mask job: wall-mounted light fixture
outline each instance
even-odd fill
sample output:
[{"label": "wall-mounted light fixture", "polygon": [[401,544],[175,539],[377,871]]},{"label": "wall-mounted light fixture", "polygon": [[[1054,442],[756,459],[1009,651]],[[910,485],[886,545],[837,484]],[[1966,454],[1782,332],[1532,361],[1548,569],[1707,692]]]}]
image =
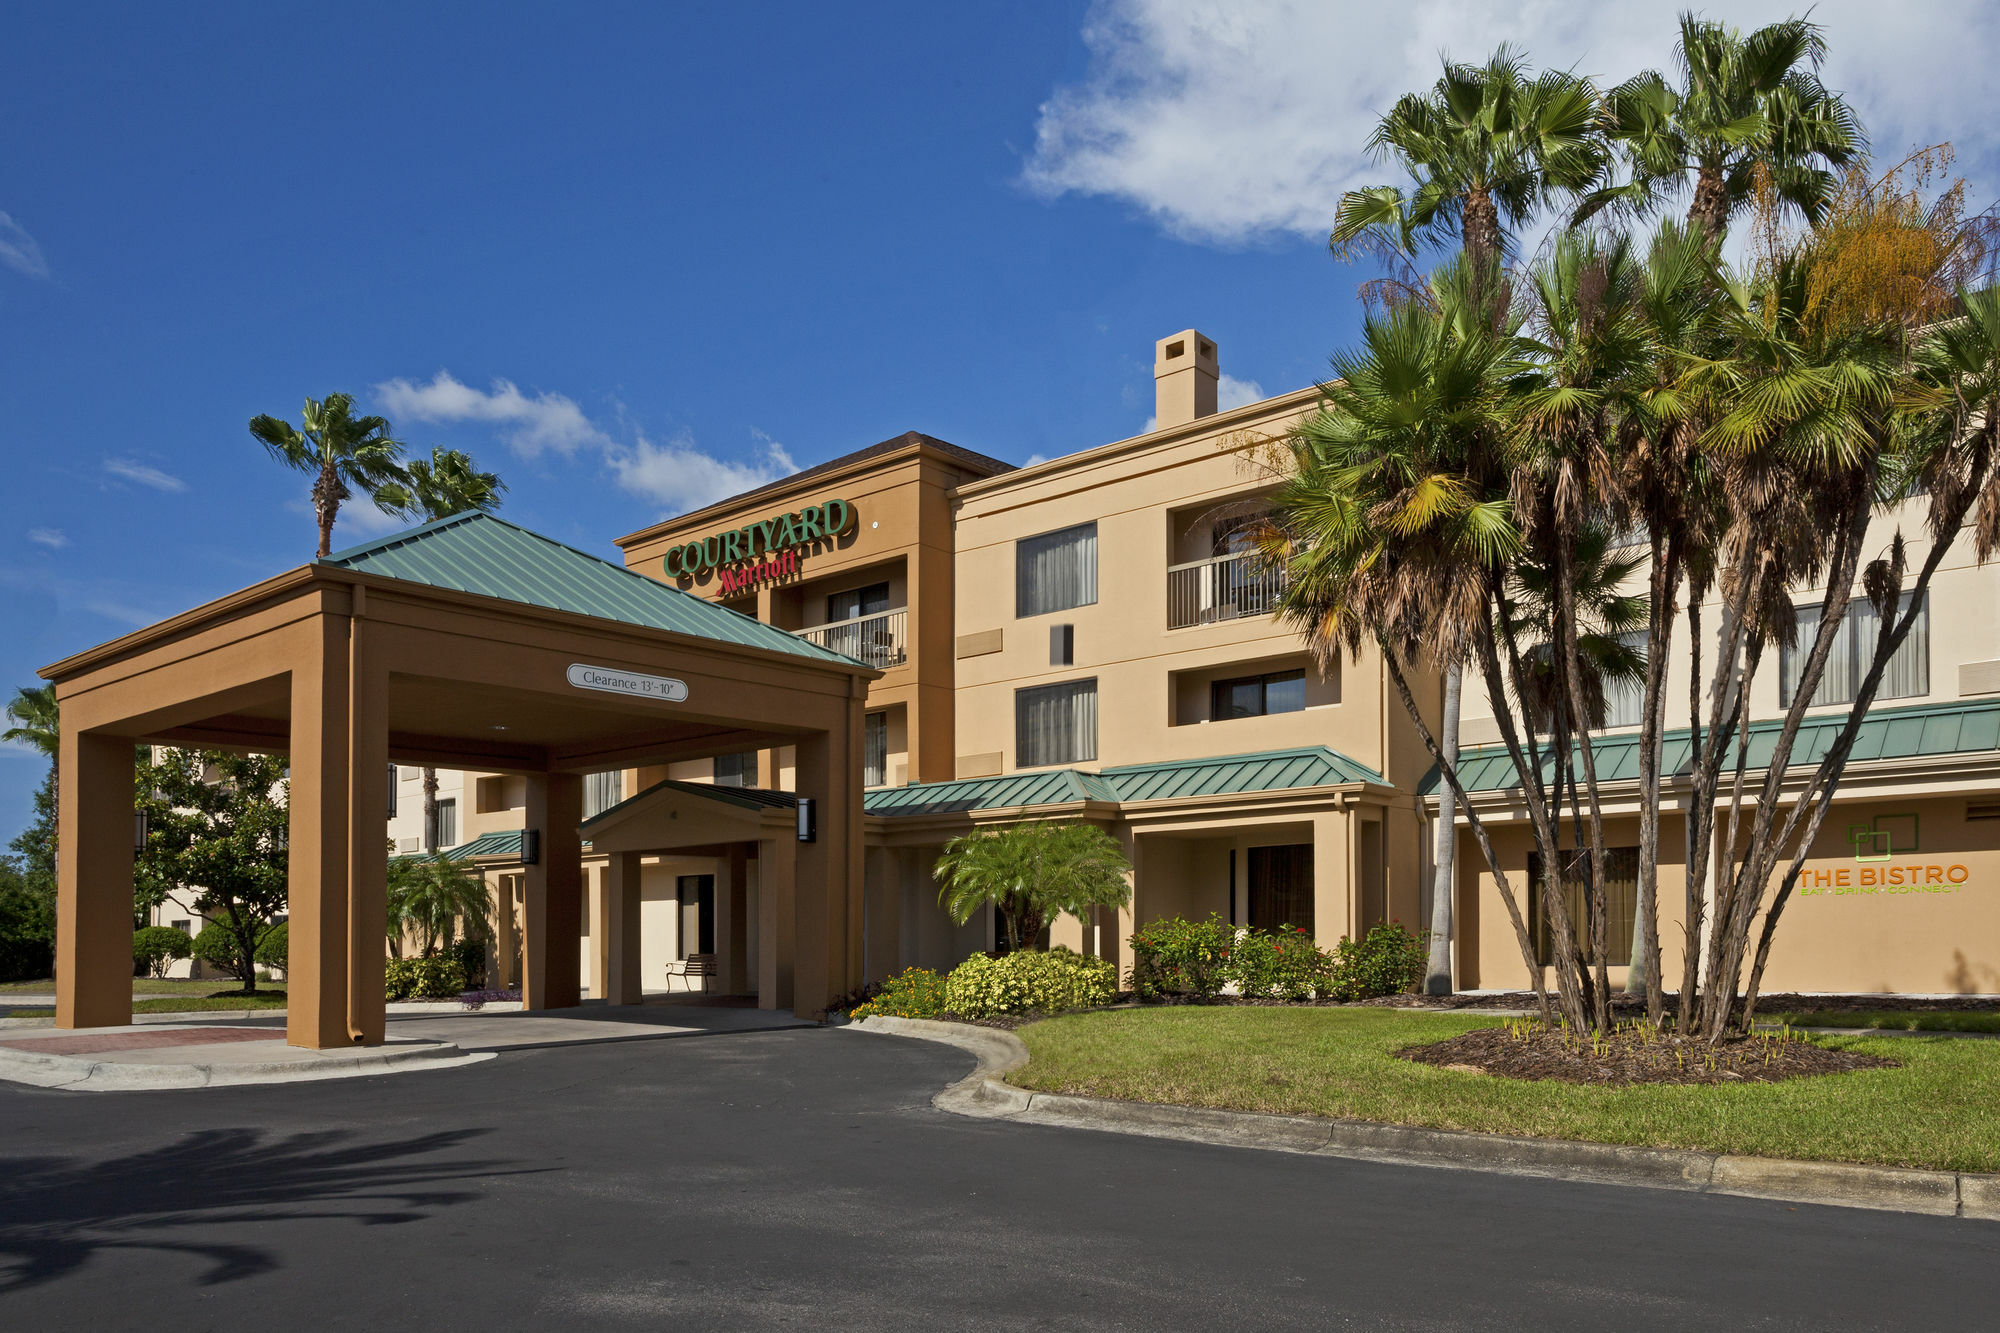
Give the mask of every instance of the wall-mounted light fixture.
[{"label": "wall-mounted light fixture", "polygon": [[816,804],[814,798],[802,797],[797,800],[797,841],[805,843],[816,842]]},{"label": "wall-mounted light fixture", "polygon": [[149,821],[147,813],[144,809],[137,809],[134,814],[134,842],[133,847],[135,859],[142,855],[146,848],[149,831]]},{"label": "wall-mounted light fixture", "polygon": [[523,831],[521,860],[523,865],[535,865],[539,863],[539,829],[527,829]]}]

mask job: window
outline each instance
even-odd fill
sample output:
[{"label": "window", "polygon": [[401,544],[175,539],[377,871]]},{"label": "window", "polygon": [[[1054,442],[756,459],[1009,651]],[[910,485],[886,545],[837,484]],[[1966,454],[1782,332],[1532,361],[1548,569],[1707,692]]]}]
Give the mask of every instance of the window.
[{"label": "window", "polygon": [[429,832],[427,851],[436,851],[454,846],[458,843],[456,799],[444,799],[436,802],[435,822]]},{"label": "window", "polygon": [[1018,690],[1016,696],[1017,718],[1016,766],[1025,768],[1094,760],[1097,752],[1097,681],[1091,680]]},{"label": "window", "polygon": [[676,954],[684,959],[695,953],[711,955],[715,953],[715,875],[707,874],[676,877],[676,894],[680,917]]},{"label": "window", "polygon": [[1093,522],[1017,542],[1017,617],[1028,617],[1097,603],[1097,524]]},{"label": "window", "polygon": [[861,588],[829,595],[827,599],[827,618],[829,622],[839,622],[880,613],[890,609],[890,586],[886,581]]},{"label": "window", "polygon": [[1309,844],[1250,847],[1248,861],[1249,877],[1248,924],[1251,928],[1270,931],[1287,924],[1312,933],[1314,928],[1313,846]]},{"label": "window", "polygon": [[[1637,678],[1612,678],[1604,680],[1605,717],[1604,728],[1637,726],[1642,720],[1644,696],[1644,675]],[[1648,632],[1634,631],[1615,636],[1620,644],[1637,652],[1643,660],[1648,644]]]},{"label": "window", "polygon": [[584,783],[583,818],[589,819],[623,800],[622,771],[612,771],[587,775]]},{"label": "window", "polygon": [[757,752],[750,751],[718,756],[714,759],[713,778],[714,784],[720,786],[749,787],[754,785],[757,775]]},{"label": "window", "polygon": [[191,924],[191,919],[177,919],[170,922],[170,928],[181,931],[182,933],[192,935]]},{"label": "window", "polygon": [[[1627,966],[1630,962],[1630,949],[1636,910],[1638,875],[1638,848],[1605,848],[1606,958],[1608,966]],[[1587,955],[1590,936],[1588,910],[1589,850],[1565,850],[1566,863],[1563,878],[1566,904],[1579,950]],[[1530,853],[1527,870],[1533,934],[1540,964],[1554,965],[1553,933],[1542,890],[1540,853]]]},{"label": "window", "polygon": [[1303,668],[1212,682],[1211,690],[1211,718],[1216,721],[1299,711],[1305,709],[1305,674]]},{"label": "window", "polygon": [[[1874,606],[1865,597],[1851,598],[1841,624],[1836,631],[1820,686],[1811,703],[1811,707],[1852,703],[1874,653],[1882,625]],[[1919,607],[1909,634],[1888,662],[1877,695],[1879,699],[1909,698],[1929,694],[1928,604]],[[1798,609],[1796,646],[1783,649],[1781,661],[1781,705],[1790,706],[1820,627],[1822,605]],[[1898,616],[1908,609],[1907,596],[1898,604]]]},{"label": "window", "polygon": [[887,756],[888,750],[887,713],[866,713],[864,727],[864,786],[879,787],[887,785]]}]

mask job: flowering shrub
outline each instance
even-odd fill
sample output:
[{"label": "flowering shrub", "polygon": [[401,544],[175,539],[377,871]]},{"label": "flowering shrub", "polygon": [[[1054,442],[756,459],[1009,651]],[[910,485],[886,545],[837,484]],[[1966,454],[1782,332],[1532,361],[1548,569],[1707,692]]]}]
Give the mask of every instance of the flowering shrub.
[{"label": "flowering shrub", "polygon": [[887,979],[875,995],[849,1011],[849,1016],[856,1021],[874,1015],[924,1019],[937,1018],[946,1008],[946,980],[930,969],[912,967]]},{"label": "flowering shrub", "polygon": [[1330,992],[1332,998],[1349,1001],[1392,995],[1414,990],[1425,975],[1428,951],[1424,937],[1411,933],[1397,921],[1373,926],[1359,943],[1343,937],[1336,945],[1332,962]]},{"label": "flowering shrub", "polygon": [[1286,924],[1274,932],[1240,929],[1224,970],[1243,996],[1300,1002],[1330,993],[1335,960],[1317,946],[1309,931]]},{"label": "flowering shrub", "polygon": [[448,957],[433,956],[390,960],[385,967],[385,984],[386,1000],[397,1001],[413,998],[430,999],[454,999],[468,988],[464,970],[456,960]]},{"label": "flowering shrub", "polygon": [[1034,1012],[1053,1014],[1072,1009],[1109,1004],[1115,998],[1117,983],[1116,968],[1107,960],[1079,955],[1061,945],[1049,950],[1024,950],[993,958],[980,953],[965,961],[945,979],[945,1008],[968,1019]]},{"label": "flowering shrub", "polygon": [[1230,957],[1236,942],[1236,928],[1213,913],[1205,923],[1173,918],[1151,922],[1134,933],[1130,941],[1134,957],[1130,980],[1132,989],[1141,1000],[1174,999],[1212,1000],[1229,980]]}]

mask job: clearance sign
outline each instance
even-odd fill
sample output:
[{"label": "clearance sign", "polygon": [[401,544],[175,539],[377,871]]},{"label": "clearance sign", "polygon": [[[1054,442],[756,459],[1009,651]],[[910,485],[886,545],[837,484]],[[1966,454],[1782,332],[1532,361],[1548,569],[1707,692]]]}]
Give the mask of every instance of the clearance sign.
[{"label": "clearance sign", "polygon": [[713,571],[718,573],[721,594],[731,595],[765,581],[797,573],[806,548],[819,541],[840,536],[855,523],[856,509],[849,501],[836,499],[668,549],[663,561],[668,578],[695,577]]}]

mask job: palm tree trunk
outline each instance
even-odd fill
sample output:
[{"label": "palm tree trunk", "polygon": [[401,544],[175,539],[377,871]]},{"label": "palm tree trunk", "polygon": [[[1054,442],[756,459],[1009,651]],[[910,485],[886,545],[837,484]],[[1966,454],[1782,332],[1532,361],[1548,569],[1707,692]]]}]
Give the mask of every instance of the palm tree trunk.
[{"label": "palm tree trunk", "polygon": [[1719,244],[1726,231],[1729,213],[1728,197],[1722,169],[1719,165],[1705,164],[1699,167],[1696,188],[1687,219],[1689,224],[1700,226],[1711,244]]},{"label": "palm tree trunk", "polygon": [[438,851],[438,790],[437,769],[427,765],[422,771],[424,838],[426,851]]},{"label": "palm tree trunk", "polygon": [[[1454,988],[1452,961],[1453,899],[1455,894],[1456,802],[1453,788],[1448,782],[1440,788],[1428,965],[1425,986],[1427,995],[1450,995]],[[1455,767],[1459,754],[1459,726],[1462,690],[1462,665],[1455,663],[1447,668],[1439,740],[1445,763]]]}]

